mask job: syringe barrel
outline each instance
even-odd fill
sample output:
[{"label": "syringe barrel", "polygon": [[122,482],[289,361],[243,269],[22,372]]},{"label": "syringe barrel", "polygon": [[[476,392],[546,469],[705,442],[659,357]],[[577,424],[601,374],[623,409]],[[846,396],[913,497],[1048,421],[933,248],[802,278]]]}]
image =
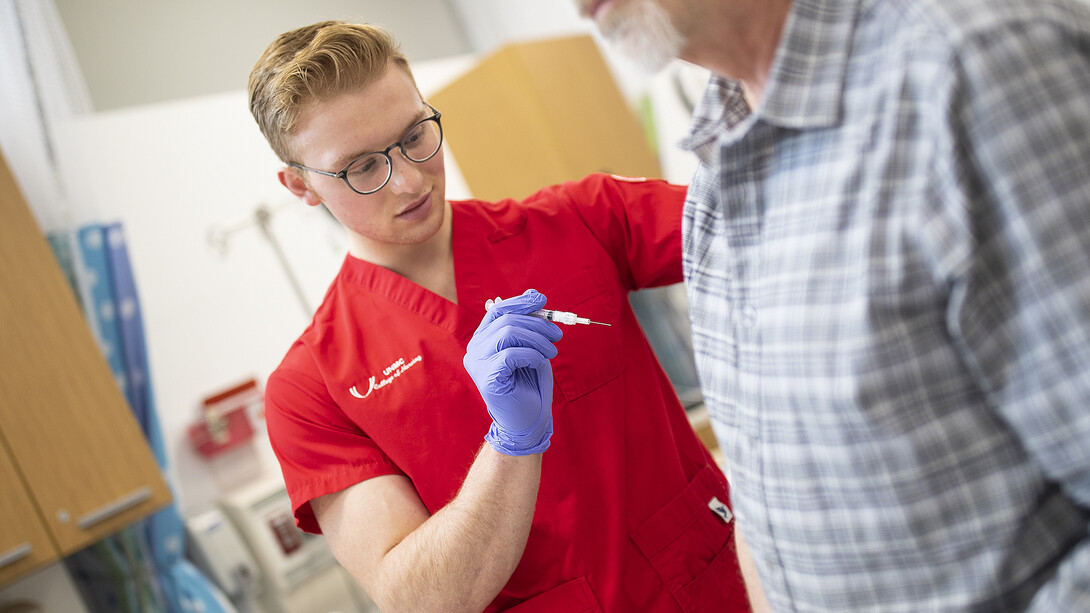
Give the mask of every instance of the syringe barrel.
[{"label": "syringe barrel", "polygon": [[567,325],[574,325],[578,323],[576,314],[571,312],[558,311],[547,309],[543,309],[530,313],[530,315],[550,321]]}]

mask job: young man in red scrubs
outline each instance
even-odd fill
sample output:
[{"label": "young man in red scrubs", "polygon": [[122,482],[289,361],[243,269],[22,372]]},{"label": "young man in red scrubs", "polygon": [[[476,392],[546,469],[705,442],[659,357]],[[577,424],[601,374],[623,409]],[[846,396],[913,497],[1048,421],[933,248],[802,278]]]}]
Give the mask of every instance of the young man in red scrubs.
[{"label": "young man in red scrubs", "polygon": [[[629,291],[681,281],[680,223],[684,188],[657,181],[598,175],[543,190],[523,201],[445,201],[441,114],[422,100],[405,59],[388,33],[374,26],[324,22],[283,34],[262,54],[249,79],[250,109],[274,151],[287,165],[278,172],[281,183],[308,205],[324,204],[350,235],[350,251],[314,317],[266,384],[267,425],[301,529],[324,533],[336,556],[384,611],[644,612],[749,611],[737,561],[727,482],[694,434],[628,303]],[[612,325],[559,327],[525,313],[545,306]],[[498,136],[498,146],[519,146],[514,134]],[[509,297],[486,312],[486,299]]]}]

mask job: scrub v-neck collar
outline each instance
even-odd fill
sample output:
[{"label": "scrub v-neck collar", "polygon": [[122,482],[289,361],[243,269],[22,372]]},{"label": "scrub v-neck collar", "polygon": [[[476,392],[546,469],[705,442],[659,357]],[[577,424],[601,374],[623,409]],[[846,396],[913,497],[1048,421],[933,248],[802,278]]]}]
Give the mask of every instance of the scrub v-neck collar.
[{"label": "scrub v-neck collar", "polygon": [[479,271],[481,247],[486,240],[476,216],[468,213],[468,203],[452,202],[451,210],[452,246],[457,304],[388,269],[347,254],[340,274],[344,279],[372,293],[380,295],[391,303],[424,319],[467,342],[484,316],[484,302],[486,298],[482,296]]}]

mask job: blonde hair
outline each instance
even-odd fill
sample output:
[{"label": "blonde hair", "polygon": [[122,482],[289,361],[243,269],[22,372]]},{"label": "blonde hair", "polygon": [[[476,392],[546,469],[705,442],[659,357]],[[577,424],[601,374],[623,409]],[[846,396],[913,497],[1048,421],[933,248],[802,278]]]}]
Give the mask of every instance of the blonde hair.
[{"label": "blonde hair", "polygon": [[290,31],[280,35],[266,48],[251,72],[248,83],[250,110],[264,136],[277,156],[286,163],[293,161],[290,139],[304,106],[367,86],[384,75],[391,62],[405,71],[412,79],[412,73],[393,36],[383,28],[367,24],[354,24],[338,21],[324,21]]}]

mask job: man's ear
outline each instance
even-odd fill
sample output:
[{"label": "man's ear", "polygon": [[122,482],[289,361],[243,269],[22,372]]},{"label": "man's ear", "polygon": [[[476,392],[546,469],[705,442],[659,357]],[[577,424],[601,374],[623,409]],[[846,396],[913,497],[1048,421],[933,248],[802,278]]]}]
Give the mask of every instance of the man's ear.
[{"label": "man's ear", "polygon": [[321,204],[322,200],[317,194],[313,192],[299,170],[293,167],[285,166],[278,171],[278,179],[289,191],[309,206],[315,206]]}]

